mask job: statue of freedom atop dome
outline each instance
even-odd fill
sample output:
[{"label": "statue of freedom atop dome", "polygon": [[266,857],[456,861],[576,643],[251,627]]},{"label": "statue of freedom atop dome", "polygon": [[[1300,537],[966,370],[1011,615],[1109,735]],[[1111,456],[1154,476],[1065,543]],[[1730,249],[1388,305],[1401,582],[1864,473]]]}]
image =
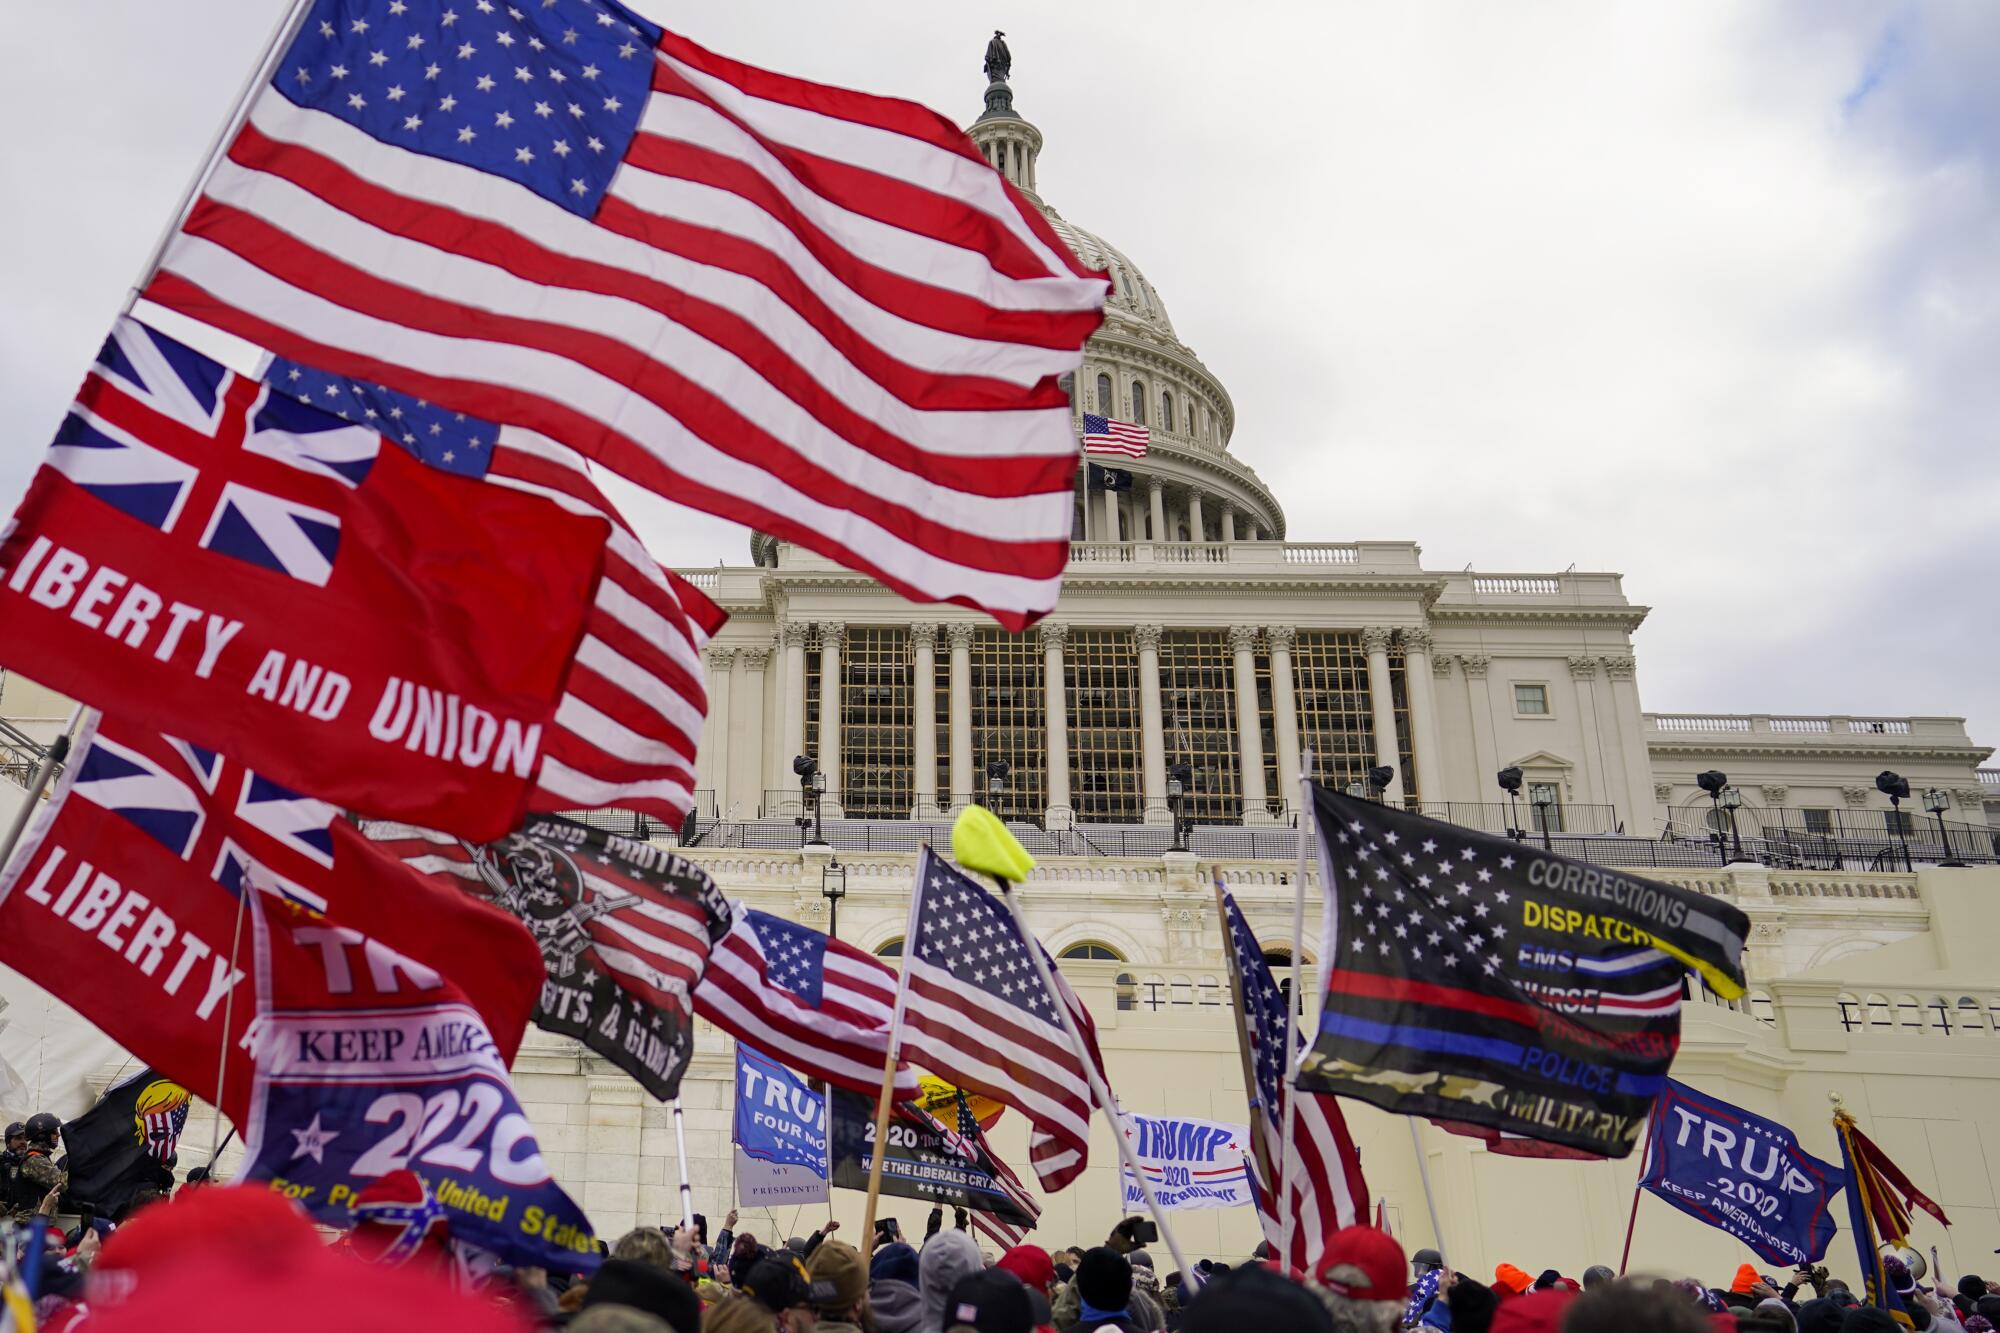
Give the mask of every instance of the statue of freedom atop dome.
[{"label": "statue of freedom atop dome", "polygon": [[990,81],[996,83],[1003,83],[1007,81],[1011,68],[1011,54],[1004,38],[1004,32],[996,30],[986,49],[984,70]]}]

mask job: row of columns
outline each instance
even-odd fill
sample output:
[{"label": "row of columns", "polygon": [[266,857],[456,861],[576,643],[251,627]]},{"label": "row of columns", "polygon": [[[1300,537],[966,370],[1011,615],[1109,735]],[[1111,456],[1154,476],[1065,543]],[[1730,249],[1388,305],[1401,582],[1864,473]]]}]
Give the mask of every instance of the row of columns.
[{"label": "row of columns", "polygon": [[[1256,651],[1261,641],[1269,652],[1279,798],[1293,800],[1302,769],[1291,626],[1230,627],[1239,747],[1238,787],[1247,824],[1270,821],[1256,680]],[[716,788],[724,813],[762,798],[764,651],[738,649],[712,653],[709,692],[712,739],[738,733],[739,743],[703,744],[704,780]],[[1406,789],[1397,742],[1389,650],[1399,635],[1404,649],[1414,758],[1419,773],[1440,776],[1430,633],[1423,628],[1362,630],[1378,763],[1398,770],[1384,798],[1398,802]],[[1048,823],[1059,828],[1072,821],[1065,665],[1069,626],[1045,622],[1039,628],[1044,664]],[[1143,805],[1148,823],[1169,818],[1159,651],[1163,625],[1136,625]],[[940,810],[937,776],[936,656],[940,626],[921,622],[910,627],[914,661],[914,793],[919,811]],[[975,792],[970,648],[978,626],[955,622],[943,627],[948,650],[950,765],[946,798]],[[841,660],[846,628],[830,621],[819,625],[820,723],[815,755],[827,783],[824,814],[839,816],[841,781]],[[782,625],[782,764],[805,749],[806,624]],[[731,728],[732,707],[746,714],[746,729]]]},{"label": "row of columns", "polygon": [[[1139,540],[1141,535],[1136,529],[1138,514],[1132,516],[1134,529],[1126,532],[1118,493],[1107,489],[1101,492],[1100,514],[1094,520],[1095,530],[1088,534],[1090,540],[1105,542]],[[1151,539],[1157,541],[1175,540],[1167,535],[1167,502],[1165,481],[1157,476],[1146,477]],[[1181,515],[1185,519],[1192,543],[1206,541],[1204,503],[1209,497],[1201,487],[1189,487],[1182,494]],[[1240,539],[1255,539],[1258,531],[1257,524],[1246,516],[1239,529],[1238,514],[1233,501],[1220,501],[1219,520],[1219,541],[1232,543]]]}]

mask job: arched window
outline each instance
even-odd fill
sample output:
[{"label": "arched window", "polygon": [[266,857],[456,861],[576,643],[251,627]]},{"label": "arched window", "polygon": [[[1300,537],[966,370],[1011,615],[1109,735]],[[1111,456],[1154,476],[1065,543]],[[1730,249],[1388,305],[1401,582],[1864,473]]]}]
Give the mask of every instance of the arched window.
[{"label": "arched window", "polygon": [[1171,391],[1163,391],[1161,411],[1161,427],[1163,431],[1172,432],[1175,428],[1174,401]]},{"label": "arched window", "polygon": [[1121,955],[1107,946],[1092,941],[1069,946],[1060,953],[1059,958],[1067,960],[1100,961],[1123,961]]},{"label": "arched window", "polygon": [[1131,419],[1134,424],[1146,425],[1148,420],[1147,414],[1146,392],[1143,380],[1134,379],[1131,389]]},{"label": "arched window", "polygon": [[1100,373],[1096,381],[1096,405],[1101,413],[1109,414],[1115,412],[1115,404],[1110,376]]},{"label": "arched window", "polygon": [[904,939],[898,938],[884,943],[875,950],[875,954],[880,957],[902,957],[904,950]]}]

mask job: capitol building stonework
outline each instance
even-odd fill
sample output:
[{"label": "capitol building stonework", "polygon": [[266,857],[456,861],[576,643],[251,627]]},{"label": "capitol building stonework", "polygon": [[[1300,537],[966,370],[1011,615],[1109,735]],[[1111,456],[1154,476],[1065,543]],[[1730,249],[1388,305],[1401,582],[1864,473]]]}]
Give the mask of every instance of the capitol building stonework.
[{"label": "capitol building stonework", "polygon": [[[1064,217],[1037,190],[1044,136],[995,81],[971,137],[1086,263],[1109,270],[1114,290],[1073,385],[1073,409],[1149,427],[1143,459],[1098,459],[1131,474],[1128,489],[1076,485],[1073,553],[1056,611],[1028,634],[1010,635],[960,609],[915,605],[813,553],[759,535],[740,566],[683,571],[731,616],[707,652],[710,715],[700,749],[697,815],[684,830],[642,827],[613,811],[592,819],[685,844],[734,899],[805,922],[890,958],[899,952],[917,848],[976,798],[1006,817],[1041,863],[1023,889],[1031,922],[1095,1013],[1114,1087],[1128,1109],[1242,1122],[1246,1115],[1212,885],[1218,875],[1237,893],[1274,962],[1318,960],[1318,872],[1309,869],[1307,931],[1292,932],[1300,774],[1345,787],[1393,768],[1381,797],[1462,824],[1525,837],[1734,901],[1751,917],[1748,997],[1727,1003],[1692,985],[1675,1076],[1793,1127],[1809,1151],[1834,1158],[1829,1093],[1953,1216],[1949,1233],[1920,1218],[1918,1243],[1938,1246],[1947,1272],[1980,1271],[2000,1238],[2000,901],[1989,800],[2000,810],[2000,781],[1958,718],[1786,714],[1783,681],[1769,682],[1773,713],[1648,713],[1638,632],[1648,616],[1615,573],[1534,570],[1427,570],[1416,541],[1299,540],[1250,460],[1227,387],[1173,324],[1161,293],[1122,250]],[[1554,1163],[1514,1159],[1422,1127],[1451,1261],[1479,1275],[1503,1261],[1572,1272],[1617,1259],[1638,1162]],[[531,1031],[515,1071],[548,1162],[604,1235],[678,1215],[674,1137],[665,1107],[573,1043]],[[11,975],[0,1054],[37,1084],[3,1109],[77,1111],[123,1056]],[[728,1209],[731,1043],[705,1025],[684,1097],[695,1206],[714,1219]],[[1434,1244],[1406,1123],[1356,1106],[1349,1113],[1370,1182],[1407,1247]],[[1634,1265],[1722,1279],[1749,1253],[1656,1201],[1641,1201]],[[1098,1122],[1087,1174],[1046,1203],[1041,1243],[1095,1242],[1120,1215],[1109,1132]],[[0,740],[47,741],[69,705],[15,676],[0,682]],[[1250,1210],[1177,1213],[1187,1251],[1237,1260],[1258,1240]],[[810,1233],[823,1212],[745,1214],[758,1238]],[[1011,1112],[993,1134],[1002,1155],[1025,1170],[1026,1130]],[[1908,778],[1915,797],[1894,811],[1874,780],[1885,769]],[[1726,771],[1737,809],[1725,815],[1696,778]],[[862,1196],[836,1190],[833,1215],[858,1227]],[[926,1205],[894,1199],[883,1210],[920,1228]],[[1829,1262],[1852,1279],[1852,1250],[1839,1238]],[[825,791],[795,775],[795,757],[811,759]],[[1508,767],[1522,775],[1516,802],[1495,781]],[[0,817],[21,793],[0,778]]]}]

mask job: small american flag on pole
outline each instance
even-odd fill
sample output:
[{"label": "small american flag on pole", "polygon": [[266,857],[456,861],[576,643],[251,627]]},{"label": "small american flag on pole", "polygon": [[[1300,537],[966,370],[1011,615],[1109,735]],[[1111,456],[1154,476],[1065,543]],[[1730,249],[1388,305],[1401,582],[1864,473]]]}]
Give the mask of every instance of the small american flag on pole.
[{"label": "small american flag on pole", "polygon": [[[1246,1158],[1265,1235],[1275,1250],[1282,1248],[1289,1233],[1291,1253],[1281,1256],[1289,1267],[1308,1272],[1337,1230],[1367,1222],[1367,1189],[1358,1154],[1333,1095],[1300,1093],[1286,1087],[1286,1005],[1255,937],[1236,902],[1218,883],[1240,1027],[1239,1033],[1250,1091],[1250,1134],[1254,1151]],[[1294,1129],[1294,1160],[1286,1166],[1283,1193],[1275,1184],[1282,1155],[1283,1099],[1289,1093],[1300,1096]],[[1293,1215],[1293,1226],[1285,1227],[1285,1212]]]},{"label": "small american flag on pole", "polygon": [[1062,384],[1100,320],[1107,287],[947,119],[912,103],[808,83],[718,57],[609,0],[313,0],[143,293],[146,298],[298,360],[552,438],[661,494],[821,552],[917,600],[968,604],[1016,631],[1052,609],[1068,554],[1077,447]]},{"label": "small american flag on pole", "polygon": [[[738,904],[731,931],[716,944],[694,1000],[697,1014],[803,1075],[866,1094],[875,1094],[881,1082],[897,982],[896,974],[873,956],[815,930]],[[905,1066],[897,1071],[896,1095],[912,1099],[920,1090],[916,1074]]]},{"label": "small american flag on pole", "polygon": [[1026,950],[1041,947],[1038,941],[1025,941],[1005,905],[926,847],[917,865],[917,926],[905,949],[909,975],[902,1050],[907,1057],[962,1087],[1018,1108],[1034,1124],[1030,1160],[1045,1190],[1065,1188],[1087,1165],[1089,1118],[1093,1103],[1088,1077],[1061,1024],[1056,1004],[1067,1007],[1102,1078],[1102,1062],[1089,1013],[1057,972],[1058,997],[1047,993]]},{"label": "small american flag on pole", "polygon": [[1087,454],[1114,455],[1131,458],[1143,457],[1149,452],[1150,432],[1148,427],[1087,413],[1083,417],[1082,445]]}]

